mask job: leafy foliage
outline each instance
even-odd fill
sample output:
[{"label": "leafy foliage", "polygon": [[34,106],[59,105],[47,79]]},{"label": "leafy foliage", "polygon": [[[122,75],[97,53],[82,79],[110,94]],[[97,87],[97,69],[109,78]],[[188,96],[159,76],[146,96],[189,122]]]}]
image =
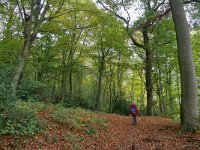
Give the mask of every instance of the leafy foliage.
[{"label": "leafy foliage", "polygon": [[91,109],[91,106],[89,105],[91,105],[89,100],[84,98],[84,99],[75,95],[74,97],[71,97],[65,100],[63,104],[65,107],[69,108],[73,107],[74,108],[79,108],[79,107],[87,109]]},{"label": "leafy foliage", "polygon": [[86,128],[87,126],[86,134],[88,135],[92,135],[96,133],[96,131],[92,125],[93,124],[91,124],[87,122],[85,124]]},{"label": "leafy foliage", "polygon": [[74,149],[79,149],[77,148],[81,146],[78,144],[78,142],[83,140],[83,138],[79,137],[76,135],[70,132],[65,133],[62,137],[63,140],[64,138],[64,140],[69,142],[73,144]]},{"label": "leafy foliage", "polygon": [[19,88],[17,95],[20,99],[25,100],[29,100],[27,99],[34,101],[38,101],[40,100],[40,96],[38,92],[36,91],[38,91],[45,87],[45,83],[44,85],[42,82],[31,80],[27,80],[23,81]]},{"label": "leafy foliage", "polygon": [[129,102],[124,99],[116,99],[114,102],[113,107],[113,111],[111,112],[123,115],[128,115],[129,114],[129,110],[130,102]]},{"label": "leafy foliage", "polygon": [[[13,71],[12,68],[6,65],[2,66],[1,65],[0,74],[0,114],[8,109],[8,108],[13,107],[14,103],[13,103],[15,99],[14,98],[11,93],[11,84],[10,84],[12,80],[12,75]],[[2,123],[1,121],[0,124]]]},{"label": "leafy foliage", "polygon": [[21,106],[23,105],[17,105],[17,104],[13,107],[11,107],[6,110],[0,114],[0,121],[1,119],[0,127],[1,131],[0,129],[1,134],[6,134],[23,135],[32,136],[37,133],[42,131],[44,128],[42,124],[38,119],[35,112],[32,108],[27,105]]},{"label": "leafy foliage", "polygon": [[36,113],[42,111],[44,111],[47,107],[44,103],[40,102],[33,102],[31,101],[27,102],[21,101],[17,101],[16,104],[18,109],[22,110],[31,109],[31,111],[32,111]]},{"label": "leafy foliage", "polygon": [[95,127],[92,125],[95,124],[102,128],[102,129],[107,127],[107,121],[106,119],[101,117],[99,118],[94,115],[89,111],[83,110],[85,109],[75,108],[65,108],[60,105],[56,105],[55,108],[51,114],[49,114],[48,118],[54,121],[59,124],[63,125],[67,125],[68,126],[72,129],[79,129],[84,126],[87,127],[87,131],[85,131],[89,134],[94,134],[95,132]]},{"label": "leafy foliage", "polygon": [[0,73],[0,102],[2,102],[4,100],[9,100],[11,97],[10,91],[11,87],[10,88],[10,83],[12,80],[12,73],[13,73],[11,68],[10,67],[5,65],[6,66],[1,66]]}]

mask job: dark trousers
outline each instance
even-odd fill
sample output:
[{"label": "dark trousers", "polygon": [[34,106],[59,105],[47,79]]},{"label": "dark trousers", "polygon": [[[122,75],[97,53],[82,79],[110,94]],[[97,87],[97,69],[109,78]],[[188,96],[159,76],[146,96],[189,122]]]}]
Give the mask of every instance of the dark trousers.
[{"label": "dark trousers", "polygon": [[134,126],[136,123],[136,115],[132,115],[132,122]]}]

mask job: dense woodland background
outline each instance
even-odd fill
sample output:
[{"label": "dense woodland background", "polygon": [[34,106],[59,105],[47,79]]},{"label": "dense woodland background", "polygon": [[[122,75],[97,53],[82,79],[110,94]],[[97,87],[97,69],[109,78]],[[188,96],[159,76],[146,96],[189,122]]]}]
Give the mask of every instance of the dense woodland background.
[{"label": "dense woodland background", "polygon": [[[8,118],[5,114],[11,113],[10,117],[17,113],[16,105],[19,101],[32,102],[42,102],[47,103],[60,104],[65,107],[81,107],[87,109],[109,113],[117,113],[125,116],[129,113],[128,108],[131,102],[135,102],[139,107],[140,115],[156,115],[169,117],[175,120],[180,120],[181,95],[181,88],[180,71],[175,28],[170,10],[169,4],[167,0],[100,0],[97,2],[90,0],[62,0],[58,1],[54,0],[2,0],[0,3],[0,112],[0,127],[4,128]],[[198,94],[198,102],[200,93],[200,25],[200,2],[195,1],[183,1],[190,31],[195,69]],[[136,18],[133,14],[138,14]]]}]

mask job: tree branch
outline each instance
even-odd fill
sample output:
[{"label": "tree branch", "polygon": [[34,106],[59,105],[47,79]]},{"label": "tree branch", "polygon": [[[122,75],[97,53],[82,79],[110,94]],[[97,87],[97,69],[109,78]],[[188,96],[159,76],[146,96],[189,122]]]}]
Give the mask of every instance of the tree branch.
[{"label": "tree branch", "polygon": [[128,25],[130,21],[130,15],[128,11],[124,5],[124,0],[122,0],[122,4],[123,8],[127,14],[128,15],[127,20]]},{"label": "tree branch", "polygon": [[188,4],[194,2],[200,3],[200,0],[187,0],[182,2],[184,3],[182,4]]},{"label": "tree branch", "polygon": [[[106,10],[112,13],[114,13],[114,15],[118,18],[122,20],[127,24],[125,25],[128,25],[130,20],[130,17],[129,20],[126,20],[129,18],[126,19],[118,14],[114,11],[113,11],[105,6],[102,2],[101,0],[98,0],[98,3]],[[125,11],[127,11],[124,6],[123,4],[123,6]],[[128,13],[129,17],[131,16],[129,15]],[[122,3],[123,3],[123,2],[122,1]]]},{"label": "tree branch", "polygon": [[149,27],[157,21],[159,21],[164,17],[169,14],[169,13],[171,10],[169,7],[167,10],[160,14],[157,14],[154,18],[150,18],[143,23],[138,26],[137,28],[138,30],[145,29]]},{"label": "tree branch", "polygon": [[165,4],[165,0],[164,0],[154,8],[154,11],[157,11],[161,5]]},{"label": "tree branch", "polygon": [[58,9],[54,12],[55,9],[52,10],[48,18],[48,19],[52,19],[56,17],[51,17],[52,15],[58,13],[61,9],[64,4],[64,0],[61,2],[60,1],[60,5]]},{"label": "tree branch", "polygon": [[19,1],[17,0],[16,1],[19,11],[22,21],[23,26],[25,22],[24,16],[23,18],[23,13],[19,4]]}]

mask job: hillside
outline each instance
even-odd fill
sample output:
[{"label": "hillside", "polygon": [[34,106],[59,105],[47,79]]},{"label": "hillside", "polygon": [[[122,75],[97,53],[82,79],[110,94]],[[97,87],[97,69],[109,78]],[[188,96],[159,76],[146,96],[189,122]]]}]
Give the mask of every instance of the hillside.
[{"label": "hillside", "polygon": [[31,137],[25,136],[1,135],[0,140],[0,150],[12,149],[39,150],[37,149],[48,150],[74,150],[72,149],[81,150],[128,150],[135,149],[142,150],[153,149],[158,150],[189,149],[191,150],[200,149],[200,133],[195,134],[185,133],[181,133],[180,129],[178,124],[169,119],[158,117],[149,117],[139,116],[137,119],[137,125],[133,126],[131,123],[131,116],[122,116],[115,114],[104,114],[92,112],[81,109],[66,109],[62,108],[56,109],[52,107],[49,107],[37,112],[37,116],[45,125],[45,130]]}]

